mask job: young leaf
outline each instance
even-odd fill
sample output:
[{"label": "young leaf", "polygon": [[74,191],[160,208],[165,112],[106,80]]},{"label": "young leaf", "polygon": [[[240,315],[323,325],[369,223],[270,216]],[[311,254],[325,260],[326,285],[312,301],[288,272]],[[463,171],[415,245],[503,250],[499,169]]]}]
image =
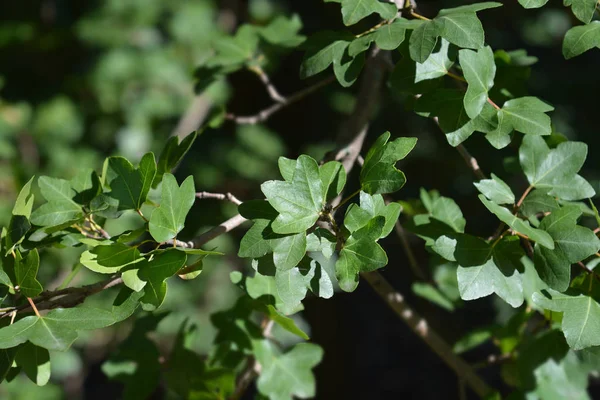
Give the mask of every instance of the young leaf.
[{"label": "young leaf", "polygon": [[323,351],[319,346],[307,343],[300,343],[284,354],[280,354],[276,346],[266,339],[253,342],[253,351],[262,368],[257,383],[257,387],[260,393],[272,399],[286,399],[294,397],[303,398],[310,398],[315,396],[315,379],[311,370],[321,361]]},{"label": "young leaf", "polygon": [[132,164],[126,159],[122,157],[109,157],[105,164],[104,181],[110,186],[111,190],[109,196],[118,201],[118,210],[126,210],[130,209],[139,210],[146,199],[153,182],[156,172],[156,165],[153,153],[147,153],[141,158],[138,168],[134,168]]},{"label": "young leaf", "polygon": [[185,264],[187,258],[186,253],[172,249],[170,249],[157,255],[150,261],[141,266],[138,274],[139,278],[147,282],[144,288],[144,295],[140,300],[147,311],[159,308],[166,296],[167,290],[167,285],[165,280],[178,272]]},{"label": "young leaf", "polygon": [[459,51],[459,60],[466,80],[468,85],[464,100],[464,105],[467,115],[472,119],[479,115],[488,99],[488,91],[493,87],[496,68],[494,61],[494,55],[490,47],[487,46],[475,52],[475,51],[464,49]]},{"label": "young leaf", "polygon": [[344,187],[346,182],[346,173],[342,163],[335,161],[330,161],[319,167],[319,172],[323,187],[323,192],[325,195],[325,201],[329,202],[330,201],[340,194]]},{"label": "young leaf", "polygon": [[282,181],[268,181],[262,184],[261,188],[269,203],[280,213],[272,224],[273,231],[282,234],[287,234],[304,232],[316,222],[324,204],[323,186],[319,173],[319,168],[315,160],[308,156],[302,155],[298,158],[292,182]]},{"label": "young leaf", "polygon": [[344,226],[351,232],[355,232],[368,224],[374,217],[381,216],[385,218],[385,223],[380,238],[386,237],[391,231],[398,218],[401,211],[401,207],[399,203],[392,202],[386,205],[382,195],[370,195],[361,191],[360,196],[360,207],[356,204],[351,204],[348,208],[344,220]]},{"label": "young leaf", "polygon": [[207,67],[218,67],[222,68],[227,72],[232,72],[241,68],[246,64],[251,61],[258,46],[259,42],[259,31],[255,26],[247,25],[242,25],[237,31],[234,36],[225,35],[216,40],[214,44],[216,55],[211,58],[207,64]]},{"label": "young leaf", "polygon": [[372,219],[367,225],[356,231],[347,239],[335,265],[337,279],[341,289],[347,292],[354,291],[358,285],[359,273],[373,271],[387,265],[388,259],[386,253],[376,241],[380,237],[385,221],[384,217],[379,216]]},{"label": "young leaf", "polygon": [[532,240],[549,249],[554,249],[554,243],[551,236],[546,232],[542,230],[533,228],[528,222],[521,219],[512,214],[509,210],[486,199],[483,195],[478,195],[479,199],[486,207],[489,211],[496,215],[499,219],[517,232],[527,236]]},{"label": "young leaf", "polygon": [[360,181],[362,190],[369,194],[386,193],[391,193],[400,189],[406,181],[405,174],[394,166],[396,162],[406,157],[417,143],[417,138],[398,138],[388,143],[390,136],[390,132],[384,132],[375,142],[366,155],[365,160],[360,175]]},{"label": "young leaf", "polygon": [[490,200],[498,204],[513,204],[515,201],[515,197],[512,191],[508,185],[498,177],[492,173],[492,179],[484,179],[474,183],[477,189]]},{"label": "young leaf", "polygon": [[583,165],[587,155],[587,145],[581,142],[563,142],[554,149],[550,149],[542,138],[533,136],[526,136],[519,150],[519,157],[522,168],[531,186],[541,191],[565,200],[577,200],[594,196],[595,191],[587,181],[577,173]]},{"label": "young leaf", "polygon": [[600,46],[600,21],[592,21],[591,23],[571,28],[565,35],[562,47],[562,51],[565,59],[569,59],[579,55],[595,47]]},{"label": "young leaf", "polygon": [[165,174],[163,180],[160,206],[154,210],[151,216],[149,224],[149,231],[153,238],[158,242],[165,242],[176,237],[179,232],[184,228],[186,216],[194,203],[195,199],[194,177],[190,176],[178,187],[176,179],[172,174]]},{"label": "young leaf", "polygon": [[200,132],[196,131],[191,133],[181,140],[179,144],[179,138],[175,136],[170,137],[165,146],[161,152],[157,162],[156,173],[152,182],[152,187],[155,189],[162,180],[164,174],[169,172],[178,165],[189,150]]},{"label": "young leaf", "polygon": [[305,38],[304,36],[298,34],[302,28],[302,19],[297,15],[295,14],[288,18],[284,16],[279,16],[274,19],[266,26],[259,30],[259,34],[268,42],[282,47],[293,48],[298,46],[304,42]]}]

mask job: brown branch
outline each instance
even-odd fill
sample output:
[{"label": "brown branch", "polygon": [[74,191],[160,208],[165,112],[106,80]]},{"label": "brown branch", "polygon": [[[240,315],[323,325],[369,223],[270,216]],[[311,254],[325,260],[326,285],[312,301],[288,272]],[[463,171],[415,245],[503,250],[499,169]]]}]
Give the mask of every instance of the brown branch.
[{"label": "brown branch", "polygon": [[204,192],[200,192],[196,193],[196,198],[199,199],[208,199],[225,200],[239,206],[239,205],[243,202],[238,199],[232,194],[228,192],[226,193],[213,193],[202,191]]},{"label": "brown branch", "polygon": [[335,80],[335,77],[331,76],[286,98],[284,101],[278,102],[266,108],[254,115],[248,116],[236,116],[232,114],[227,114],[226,118],[233,121],[238,124],[257,124],[266,121],[272,115],[280,110],[293,104],[303,99],[309,95],[327,85]]},{"label": "brown branch", "polygon": [[463,380],[476,394],[482,398],[490,394],[492,390],[463,359],[456,355],[443,338],[430,328],[426,320],[419,315],[407,305],[402,295],[392,287],[390,283],[380,274],[374,270],[374,272],[362,273],[361,276],[386,303],[394,312],[401,319],[456,373],[460,380]]}]

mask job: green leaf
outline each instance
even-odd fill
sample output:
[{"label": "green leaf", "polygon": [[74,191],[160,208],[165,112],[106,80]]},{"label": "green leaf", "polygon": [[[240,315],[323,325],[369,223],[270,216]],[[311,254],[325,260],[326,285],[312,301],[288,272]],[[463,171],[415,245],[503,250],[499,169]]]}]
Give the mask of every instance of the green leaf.
[{"label": "green leaf", "polygon": [[507,101],[500,110],[498,110],[497,117],[498,123],[497,128],[489,135],[496,136],[505,136],[514,130],[521,132],[528,135],[550,135],[552,131],[551,126],[551,119],[546,113],[555,109],[535,97],[523,97]]},{"label": "green leaf", "polygon": [[296,167],[297,160],[291,159],[284,157],[279,157],[278,162],[278,166],[281,174],[285,181],[292,182],[294,174]]},{"label": "green leaf", "polygon": [[460,235],[455,239],[443,236],[437,239],[433,249],[448,260],[458,262],[457,276],[460,295],[463,300],[474,300],[495,293],[513,307],[519,307],[524,301],[521,277],[519,271],[522,267],[519,259],[524,255],[517,237],[504,238],[492,246],[479,238],[467,235]]},{"label": "green leaf", "polygon": [[11,370],[13,365],[16,354],[19,348],[14,346],[13,348],[5,349],[0,350],[0,383],[3,382]]},{"label": "green leaf", "polygon": [[341,3],[341,9],[343,21],[346,26],[353,25],[371,14],[376,13],[383,19],[392,19],[396,14],[398,10],[395,4],[385,3],[378,0],[330,0],[332,1]]},{"label": "green leaf", "polygon": [[140,299],[145,309],[150,310],[158,308],[163,302],[166,296],[167,290],[167,285],[165,280],[175,274],[185,265],[187,257],[185,253],[174,249],[170,249],[156,255],[152,260],[140,266],[138,274],[139,278],[147,282],[144,288],[144,296]]},{"label": "green leaf", "polygon": [[181,161],[193,144],[199,133],[200,132],[196,131],[191,133],[181,140],[179,144],[179,137],[173,136],[169,138],[165,146],[161,152],[157,162],[156,173],[152,182],[152,187],[155,189],[162,180],[164,174],[172,171]]},{"label": "green leaf", "polygon": [[492,179],[484,179],[474,183],[477,189],[490,200],[497,204],[513,204],[515,201],[515,197],[512,191],[508,185],[498,177],[492,173]]},{"label": "green leaf", "polygon": [[280,213],[272,224],[273,231],[282,234],[298,233],[303,232],[316,223],[325,201],[322,182],[319,173],[319,168],[315,160],[308,156],[302,155],[298,158],[292,182],[282,181],[268,181],[262,184],[261,188],[269,203]]},{"label": "green leaf", "polygon": [[354,291],[358,285],[359,273],[373,271],[387,265],[388,259],[386,254],[379,244],[374,241],[380,237],[385,222],[385,218],[379,216],[374,218],[365,226],[355,232],[348,238],[340,252],[339,257],[335,265],[336,275],[341,289],[347,292]]},{"label": "green leaf", "polygon": [[378,29],[374,34],[374,39],[378,47],[383,50],[393,50],[399,47],[405,39],[406,30],[410,25],[410,21],[402,18],[397,18],[390,24],[386,24]]},{"label": "green leaf", "polygon": [[325,195],[325,201],[329,202],[339,195],[345,186],[346,180],[346,173],[342,163],[335,161],[331,161],[324,164],[319,167],[319,172],[323,187],[323,192]]},{"label": "green leaf", "polygon": [[411,288],[414,294],[431,302],[449,311],[454,311],[455,307],[452,301],[447,298],[441,291],[431,284],[427,283],[416,282],[412,284]]},{"label": "green leaf", "polygon": [[273,261],[278,270],[285,271],[289,270],[297,266],[304,256],[306,252],[307,243],[306,242],[306,234],[302,232],[297,234],[285,236],[271,241],[271,246],[273,253]]},{"label": "green leaf", "polygon": [[31,218],[31,222],[36,225],[47,227],[70,225],[83,217],[83,211],[80,205],[75,202],[73,198],[76,194],[67,180],[60,179],[42,176],[38,180],[38,184],[42,195],[48,202],[33,211]]},{"label": "green leaf", "polygon": [[548,1],[549,0],[518,0],[521,5],[526,9],[531,9],[543,7]]},{"label": "green leaf", "polygon": [[304,398],[315,397],[315,379],[311,370],[321,361],[324,352],[318,345],[306,343],[300,343],[284,354],[280,354],[276,346],[267,340],[253,342],[254,352],[261,367],[261,372],[257,382],[258,392],[274,400],[289,399],[293,397]]},{"label": "green leaf", "polygon": [[80,259],[82,265],[95,272],[105,274],[112,274],[117,272],[126,266],[145,261],[137,248],[126,245],[122,243],[114,243],[109,245],[101,245],[97,246],[91,250],[82,253]]},{"label": "green leaf", "polygon": [[551,236],[546,232],[542,230],[533,228],[528,222],[523,220],[512,214],[509,210],[486,199],[483,195],[478,195],[480,201],[485,205],[487,209],[498,217],[501,221],[505,223],[515,231],[527,236],[532,240],[549,249],[554,249],[554,243]]},{"label": "green leaf", "polygon": [[17,364],[32,382],[39,386],[43,386],[47,384],[50,378],[51,371],[50,368],[50,359],[48,350],[34,345],[28,342],[19,347],[15,360]]},{"label": "green leaf", "polygon": [[358,54],[355,58],[350,55],[348,48],[354,37],[351,33],[345,32],[324,31],[311,36],[305,44],[307,50],[300,68],[300,77],[304,79],[319,73],[323,71],[333,64],[335,76],[343,86],[350,86],[356,79],[364,61],[364,54]]},{"label": "green leaf", "polygon": [[176,237],[179,232],[184,228],[186,217],[195,200],[195,190],[193,177],[189,176],[179,187],[173,174],[164,174],[161,190],[161,202],[159,207],[154,210],[151,216],[149,224],[149,231],[153,238],[158,242],[165,242]]},{"label": "green leaf", "polygon": [[295,14],[288,18],[284,16],[278,16],[274,19],[266,26],[262,28],[259,32],[263,39],[272,44],[284,47],[293,48],[298,46],[305,40],[304,36],[298,34],[302,28],[302,19],[297,15]]},{"label": "green leaf", "polygon": [[153,182],[157,169],[153,153],[147,153],[141,158],[138,168],[134,168],[132,164],[126,159],[122,157],[109,157],[105,164],[104,180],[110,186],[111,190],[109,196],[118,201],[118,210],[126,210],[130,209],[139,210],[146,199]]},{"label": "green leaf", "polygon": [[600,241],[591,229],[577,225],[577,221],[583,212],[576,207],[568,206],[554,211],[548,216],[543,219],[540,228],[545,230],[554,239],[555,247],[552,251],[537,245],[534,250],[534,260],[536,269],[541,279],[555,290],[564,291],[569,287],[571,272],[571,264],[581,261],[594,254],[600,250]]},{"label": "green leaf", "polygon": [[562,329],[568,344],[574,350],[578,350],[593,346],[600,346],[600,337],[596,334],[600,328],[600,306],[592,296],[575,292],[570,290],[565,293],[561,293],[549,288],[546,295],[539,293],[534,293],[533,298],[534,302],[541,307],[546,309],[563,313],[562,322]]},{"label": "green leaf", "polygon": [[563,2],[565,6],[570,6],[573,13],[580,21],[586,24],[590,23],[594,15],[595,9],[596,11],[597,0],[564,0]]},{"label": "green leaf", "polygon": [[551,212],[559,209],[560,206],[554,197],[550,196],[542,191],[535,190],[528,194],[523,202],[519,210],[524,216],[529,217],[534,216],[539,213]]},{"label": "green leaf", "polygon": [[247,25],[242,25],[237,31],[234,36],[225,35],[216,40],[214,44],[216,55],[211,58],[207,64],[208,67],[220,67],[224,68],[226,72],[232,72],[239,69],[252,60],[259,43],[259,31],[255,26]]},{"label": "green leaf", "polygon": [[414,78],[412,83],[416,83],[445,76],[453,65],[457,55],[456,48],[450,44],[447,40],[441,38],[441,44],[439,50],[430,54],[430,56],[422,63],[416,62]]},{"label": "green leaf", "polygon": [[321,252],[325,258],[329,259],[335,251],[336,247],[336,238],[331,232],[326,229],[321,228],[317,228],[307,236],[307,252]]},{"label": "green leaf", "polygon": [[399,190],[405,184],[406,180],[404,173],[395,167],[396,162],[406,157],[416,145],[417,139],[404,137],[398,138],[388,143],[390,136],[390,132],[384,132],[375,142],[369,150],[365,158],[364,162],[360,175],[360,181],[362,190],[369,194],[386,193],[391,193]]},{"label": "green leaf", "polygon": [[424,189],[421,189],[421,198],[430,216],[444,223],[450,227],[456,232],[464,232],[466,221],[460,208],[453,199],[437,195],[432,198],[430,196]]},{"label": "green leaf", "polygon": [[562,47],[562,51],[565,59],[570,59],[600,45],[600,21],[592,21],[591,23],[584,25],[574,27],[568,30],[565,35]]},{"label": "green leaf", "polygon": [[316,263],[315,261],[304,260],[303,264],[288,270],[277,270],[275,276],[276,289],[280,299],[285,303],[287,308],[294,308],[298,306],[301,301],[305,298],[310,283],[313,278],[315,273]]},{"label": "green leaf", "polygon": [[425,21],[416,28],[412,33],[409,40],[409,48],[410,58],[416,62],[423,63],[428,59],[436,46],[439,34],[439,27],[432,21]]},{"label": "green leaf", "polygon": [[462,48],[479,49],[483,47],[484,43],[484,31],[478,16],[473,12],[462,12],[444,13],[440,12],[437,17],[431,21],[439,35],[453,44]]},{"label": "green leaf", "polygon": [[38,295],[42,292],[43,288],[39,281],[36,278],[39,266],[39,255],[37,249],[34,249],[26,253],[25,257],[21,258],[20,252],[16,252],[15,265],[14,274],[15,272],[15,279],[14,286],[18,288],[21,293],[27,297],[34,297]]},{"label": "green leaf", "polygon": [[90,169],[82,169],[70,182],[72,188],[76,194],[73,199],[77,204],[87,205],[102,192],[102,185],[99,177],[97,173]]},{"label": "green leaf", "polygon": [[519,150],[519,158],[523,171],[527,177],[530,185],[547,194],[558,197],[564,200],[577,200],[593,196],[595,192],[589,183],[577,173],[583,165],[587,155],[587,145],[581,142],[563,142],[554,149],[549,149],[543,138],[532,136],[526,136]]},{"label": "green leaf", "polygon": [[87,307],[78,307],[67,309],[56,309],[51,311],[43,317],[31,316],[26,317],[0,330],[0,348],[11,348],[28,340],[35,345],[51,350],[65,351],[77,339],[77,330],[89,330],[102,328],[114,324],[116,321],[110,312],[104,310]]},{"label": "green leaf", "polygon": [[15,247],[21,243],[27,233],[31,228],[30,218],[34,201],[34,196],[31,192],[31,187],[34,177],[32,177],[22,188],[19,193],[13,207],[12,214],[6,234],[5,238],[5,254],[7,255],[11,253]]},{"label": "green leaf", "polygon": [[361,191],[360,196],[360,207],[356,204],[351,204],[347,210],[344,219],[344,225],[351,233],[357,231],[368,224],[374,217],[381,216],[385,218],[385,222],[379,239],[388,236],[397,220],[402,208],[399,203],[392,202],[386,205],[382,195],[371,195]]},{"label": "green leaf", "polygon": [[475,51],[464,49],[459,51],[459,59],[468,87],[464,99],[464,105],[466,113],[471,119],[477,117],[481,112],[488,99],[488,91],[493,87],[496,68],[494,61],[494,55],[490,47],[487,46],[475,52]]},{"label": "green leaf", "polygon": [[443,9],[437,14],[441,16],[453,14],[468,13],[474,13],[476,12],[494,8],[501,7],[503,3],[495,2],[480,2],[473,4],[446,9]]},{"label": "green leaf", "polygon": [[275,322],[284,329],[289,332],[300,337],[305,340],[310,340],[309,336],[302,330],[297,326],[293,319],[287,317],[279,312],[275,307],[271,305],[264,306],[264,310],[261,306],[260,308],[269,318]]}]

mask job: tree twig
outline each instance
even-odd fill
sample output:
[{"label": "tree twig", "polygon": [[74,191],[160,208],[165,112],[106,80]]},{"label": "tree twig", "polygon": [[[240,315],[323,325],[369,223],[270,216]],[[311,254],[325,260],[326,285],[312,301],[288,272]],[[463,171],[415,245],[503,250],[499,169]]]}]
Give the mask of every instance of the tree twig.
[{"label": "tree twig", "polygon": [[200,192],[196,193],[196,198],[199,199],[208,199],[225,200],[239,206],[239,205],[243,202],[238,199],[232,194],[228,192],[226,193],[213,193],[202,191],[204,192]]},{"label": "tree twig", "polygon": [[257,75],[264,85],[271,99],[277,103],[282,103],[286,102],[286,97],[282,96],[274,85],[271,81],[269,77],[263,69],[259,66],[254,66],[249,68],[253,72]]},{"label": "tree twig", "polygon": [[282,101],[276,103],[266,108],[254,115],[248,116],[238,116],[231,114],[227,114],[226,118],[233,121],[238,124],[257,124],[266,121],[272,115],[280,110],[301,100],[316,91],[327,85],[335,80],[335,77],[331,76],[286,98]]},{"label": "tree twig", "polygon": [[166,242],[166,244],[184,248],[198,248],[213,239],[236,228],[247,220],[239,214],[238,214],[233,217],[206,232],[187,242],[181,241],[175,239]]}]

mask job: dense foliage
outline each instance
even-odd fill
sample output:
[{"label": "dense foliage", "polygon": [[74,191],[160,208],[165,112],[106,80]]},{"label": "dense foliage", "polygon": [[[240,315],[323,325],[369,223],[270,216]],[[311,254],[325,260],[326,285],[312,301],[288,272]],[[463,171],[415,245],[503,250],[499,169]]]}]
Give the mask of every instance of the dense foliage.
[{"label": "dense foliage", "polygon": [[[588,378],[600,372],[600,291],[596,266],[600,260],[600,216],[593,202],[596,185],[581,174],[589,146],[557,133],[551,118],[554,106],[527,93],[527,78],[536,59],[523,50],[491,49],[479,14],[499,12],[502,3],[484,2],[442,9],[428,19],[413,1],[324,0],[341,13],[343,28],[304,35],[301,17],[282,13],[222,31],[214,25],[215,8],[210,2],[150,2],[151,6],[134,6],[141,24],[169,14],[168,31],[176,40],[167,45],[149,31],[128,35],[114,28],[131,10],[114,0],[79,25],[80,37],[111,49],[94,70],[92,82],[101,111],[93,115],[92,137],[114,129],[120,120],[117,151],[97,169],[99,154],[89,148],[71,158],[69,146],[83,135],[83,123],[70,100],[59,96],[32,112],[28,104],[1,103],[0,149],[15,177],[26,177],[8,208],[0,241],[0,378],[9,385],[26,377],[41,387],[50,382],[56,355],[118,323],[129,330],[113,330],[118,346],[105,338],[104,375],[123,384],[123,399],[145,399],[160,391],[178,399],[236,399],[253,394],[249,387],[255,385],[258,399],[318,398],[314,370],[328,353],[308,337],[309,328],[299,316],[309,298],[329,299],[368,284],[383,300],[458,376],[459,386],[482,398],[542,399],[587,398]],[[485,233],[452,198],[422,187],[417,200],[402,192],[408,176],[397,168],[419,151],[421,138],[373,128],[383,92],[420,117],[431,118],[445,136],[447,149],[456,148],[475,177],[473,194],[497,228]],[[357,89],[335,143],[319,156],[303,154],[287,159],[282,141],[260,125],[276,114],[334,84]],[[413,275],[412,293],[452,314],[470,301],[496,295],[507,317],[495,324],[480,324],[452,346],[406,303],[403,296],[378,271],[389,264],[386,242],[401,246]],[[600,46],[600,22],[594,20],[597,1],[564,1],[579,23],[565,33],[561,52],[567,60]],[[237,115],[227,82],[242,72],[262,83],[271,104],[254,115]],[[310,82],[293,95],[283,96],[270,78],[286,56],[299,49],[304,55],[295,72]],[[464,147],[479,136],[486,141],[485,154],[508,150],[513,156],[487,173]],[[205,149],[192,150],[227,125],[239,125],[240,144],[226,145],[213,160]],[[499,377],[479,376],[479,366],[466,363],[460,354],[492,342],[485,366],[497,368]],[[192,306],[201,290],[228,293],[228,306],[204,310],[200,319]],[[163,128],[155,120],[186,114],[155,155],[150,131]],[[193,210],[214,199],[229,204],[229,219],[220,223]],[[154,337],[162,320],[177,315],[168,349]],[[226,180],[244,179],[237,192],[235,183],[216,193],[211,182],[226,175]],[[427,261],[421,264],[415,255],[409,232],[415,235]],[[42,148],[43,165],[16,162],[25,154],[38,156]],[[219,242],[224,234],[242,230],[247,227],[239,242]],[[214,329],[209,343],[194,344],[201,329]],[[221,279],[206,281],[207,264],[222,270]],[[547,1],[518,1],[526,9],[543,7]],[[131,39],[152,50],[139,53],[128,48]],[[44,167],[56,176],[30,177]],[[5,393],[26,397],[14,385]],[[258,192],[241,201],[235,195]],[[237,268],[221,268],[236,259]],[[258,146],[245,136],[259,136]],[[270,171],[277,159],[278,177]],[[398,242],[384,239],[395,232]],[[193,94],[191,64],[195,66]],[[185,128],[202,126],[190,134]]]}]

